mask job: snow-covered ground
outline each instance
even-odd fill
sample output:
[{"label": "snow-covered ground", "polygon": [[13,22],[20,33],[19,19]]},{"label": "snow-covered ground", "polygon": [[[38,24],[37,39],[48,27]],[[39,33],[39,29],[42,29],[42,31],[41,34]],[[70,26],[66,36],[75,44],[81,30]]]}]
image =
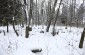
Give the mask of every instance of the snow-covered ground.
[{"label": "snow-covered ground", "polygon": [[[52,26],[51,25],[50,32],[46,32],[45,29],[46,31],[46,27],[45,25],[43,30],[42,26],[33,26],[32,29],[33,29],[30,33],[29,38],[25,38],[25,28],[21,28],[20,26],[16,26],[17,31],[18,30],[19,35],[17,38],[16,34],[15,34],[13,29],[11,25],[9,28],[9,33],[6,32],[6,28],[7,27],[0,27],[0,32],[1,30],[0,37],[0,55],[85,55],[85,41],[84,40],[84,45],[82,46],[84,46],[81,50],[79,47],[79,44],[81,36],[81,34],[83,30],[83,28],[82,28],[71,27],[71,30],[69,26],[66,30],[65,27],[61,26],[56,27],[56,31],[59,31],[59,34],[54,36],[51,35],[52,30]],[[34,49],[42,49],[42,51],[38,53],[32,53],[34,52],[30,51]],[[7,33],[5,34],[7,35],[4,35],[3,30]],[[45,32],[44,33],[40,33],[41,30]]]}]

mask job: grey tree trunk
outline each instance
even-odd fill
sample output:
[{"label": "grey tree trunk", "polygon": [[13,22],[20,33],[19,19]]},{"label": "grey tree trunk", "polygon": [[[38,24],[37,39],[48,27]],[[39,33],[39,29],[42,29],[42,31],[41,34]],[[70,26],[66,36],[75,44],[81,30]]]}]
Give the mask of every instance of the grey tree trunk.
[{"label": "grey tree trunk", "polygon": [[26,19],[26,28],[25,32],[25,36],[27,39],[29,35],[28,28],[28,23],[27,25],[28,21],[28,13],[27,2],[28,1],[24,0],[25,8],[24,8]]},{"label": "grey tree trunk", "polygon": [[[32,17],[32,12],[33,4],[33,0],[30,0],[30,5],[29,16],[28,25],[27,23],[26,28],[25,37],[28,38],[29,36],[29,31],[31,31],[32,27],[31,29],[30,25]],[[27,12],[28,14],[28,9],[26,8],[27,11],[26,16],[28,19],[27,15],[28,16]],[[25,5],[26,5],[26,4],[25,3]]]}]

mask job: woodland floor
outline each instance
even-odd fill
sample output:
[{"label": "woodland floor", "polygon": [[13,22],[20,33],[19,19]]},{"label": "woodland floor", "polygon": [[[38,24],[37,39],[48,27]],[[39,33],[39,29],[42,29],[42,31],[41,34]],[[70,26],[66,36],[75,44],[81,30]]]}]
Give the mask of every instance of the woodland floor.
[{"label": "woodland floor", "polygon": [[[59,34],[54,36],[51,35],[52,29],[52,25],[49,32],[46,32],[45,29],[46,31],[46,26],[42,27],[43,26],[34,26],[32,27],[32,31],[30,31],[30,33],[29,38],[25,38],[25,28],[26,27],[22,28],[18,25],[16,27],[17,32],[18,30],[19,36],[16,36],[16,35],[11,25],[9,27],[9,33],[6,32],[6,27],[4,26],[0,27],[0,33],[1,31],[0,36],[0,55],[85,55],[85,41],[84,39],[84,44],[82,49],[79,48],[79,44],[81,36],[81,34],[83,30],[83,28],[71,27],[71,30],[70,27],[66,27],[68,28],[66,30],[64,26],[58,26],[56,27],[56,31],[59,31]],[[30,51],[34,49],[42,49],[42,51],[37,53],[32,53],[34,52]],[[4,35],[3,30],[4,30],[6,35]],[[43,31],[45,32],[43,33],[39,33],[42,31]]]}]

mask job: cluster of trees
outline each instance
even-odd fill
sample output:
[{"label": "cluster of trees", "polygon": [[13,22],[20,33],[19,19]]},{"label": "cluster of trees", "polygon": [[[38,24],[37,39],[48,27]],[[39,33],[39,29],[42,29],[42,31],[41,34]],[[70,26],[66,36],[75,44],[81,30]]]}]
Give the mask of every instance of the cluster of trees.
[{"label": "cluster of trees", "polygon": [[0,3],[0,18],[1,20],[0,21],[3,21],[3,19],[6,20],[6,19],[9,20],[7,19],[12,20],[12,18],[13,16],[17,18],[15,19],[20,18],[21,18],[22,14],[21,16],[21,5],[19,0],[1,0]]},{"label": "cluster of trees", "polygon": [[[71,1],[64,2],[62,9],[62,13],[61,16],[64,17],[60,20],[65,22],[65,24],[71,25],[75,24],[74,25],[78,27],[78,26],[82,26],[84,23],[83,24],[84,18],[84,9],[85,11],[84,7],[85,5],[84,4],[84,0],[83,1],[83,2],[80,6],[77,4],[77,0],[69,0]],[[70,3],[69,4],[69,2],[70,2]]]},{"label": "cluster of trees", "polygon": [[[13,25],[13,27],[16,34],[17,34],[18,37],[18,34],[17,31],[15,30],[15,22],[17,24],[18,21],[20,21],[21,18],[22,18],[22,12],[21,11],[23,11],[21,10],[21,3],[20,0],[2,0],[0,1],[0,25],[6,25],[7,26],[7,32],[9,32],[9,24],[12,24]],[[19,20],[17,21],[17,20]]]},{"label": "cluster of trees", "polygon": [[[84,0],[83,1],[83,2],[78,8],[76,1],[77,0],[47,0],[49,1],[45,0],[40,0],[42,1],[36,0],[1,0],[0,3],[0,20],[3,25],[4,22],[6,26],[7,24],[7,33],[8,31],[8,27],[9,23],[14,25],[16,21],[16,24],[22,24],[23,27],[25,23],[26,25],[26,36],[27,38],[29,34],[28,34],[30,29],[31,29],[30,25],[45,25],[47,26],[46,31],[47,32],[49,32],[50,25],[53,25],[53,31],[52,33],[54,37],[55,33],[55,28],[56,24],[59,24],[58,25],[62,23],[66,25],[67,28],[67,24],[68,25],[72,26],[74,23],[77,27],[83,23],[84,7]],[[58,22],[56,21],[60,21],[60,23],[56,23]],[[15,31],[15,26],[14,29]],[[16,30],[15,32],[17,33]]]}]

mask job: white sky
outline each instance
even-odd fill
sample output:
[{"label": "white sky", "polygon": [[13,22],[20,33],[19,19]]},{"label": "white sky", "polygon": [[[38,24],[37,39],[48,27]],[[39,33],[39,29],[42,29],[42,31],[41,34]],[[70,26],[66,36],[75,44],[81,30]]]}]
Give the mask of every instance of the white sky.
[{"label": "white sky", "polygon": [[77,0],[77,4],[81,5],[79,4],[83,3],[83,0]]}]

